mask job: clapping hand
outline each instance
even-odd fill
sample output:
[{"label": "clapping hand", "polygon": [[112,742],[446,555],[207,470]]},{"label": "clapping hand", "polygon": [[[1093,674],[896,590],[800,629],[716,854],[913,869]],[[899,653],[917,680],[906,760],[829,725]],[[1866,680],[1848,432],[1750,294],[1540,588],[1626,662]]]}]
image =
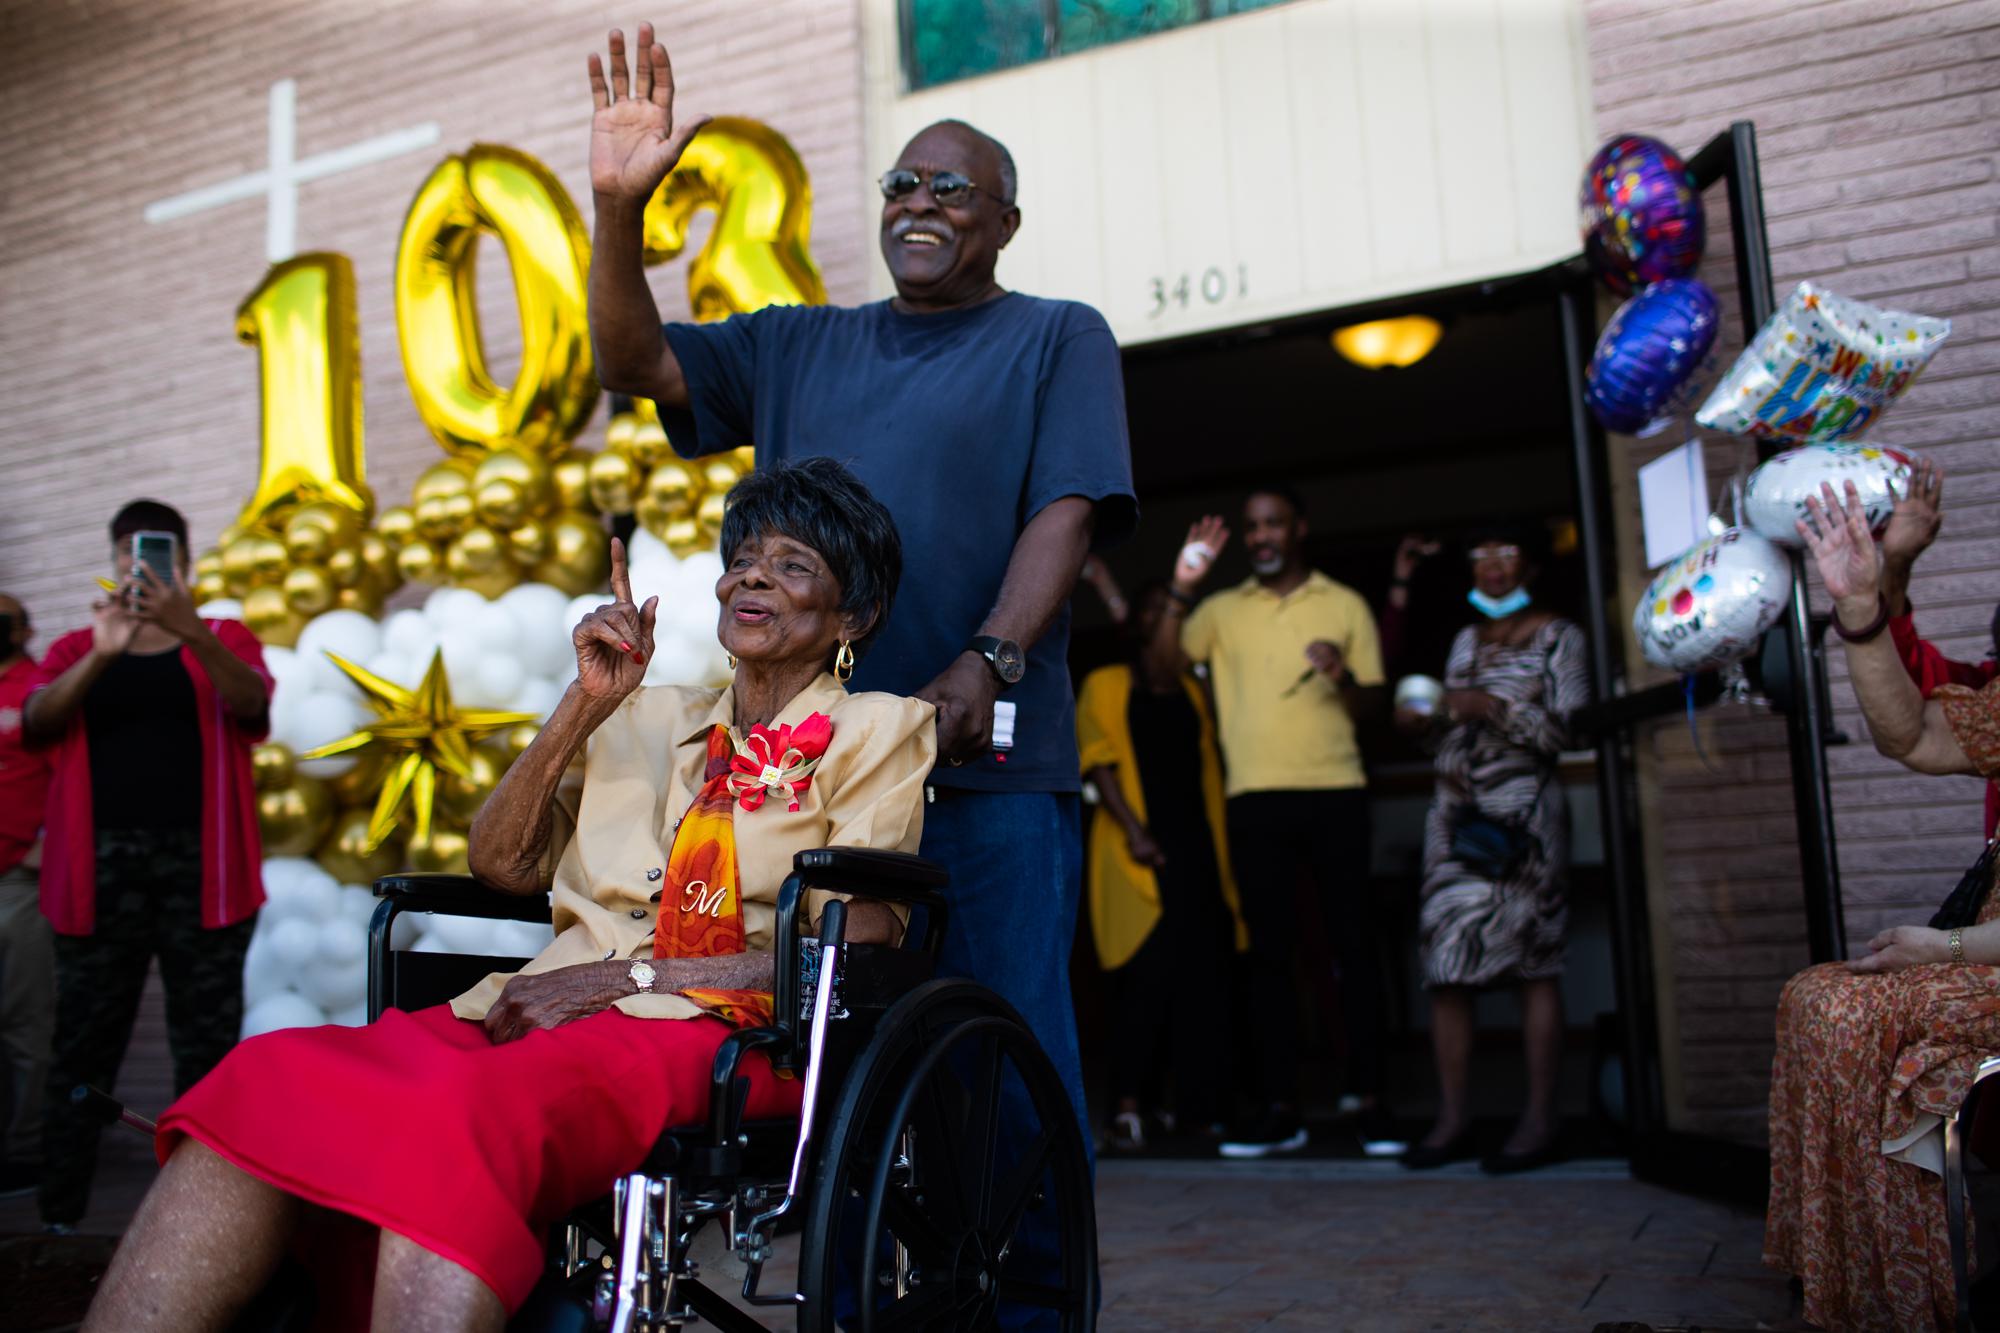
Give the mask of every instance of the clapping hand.
[{"label": "clapping hand", "polygon": [[651,23],[639,25],[635,66],[628,71],[623,33],[615,29],[609,34],[609,88],[604,63],[594,51],[587,60],[594,109],[589,163],[592,188],[599,196],[623,199],[643,206],[678,163],[689,143],[709,120],[707,115],[694,115],[677,127],[673,115],[675,84],[666,48],[655,40]]},{"label": "clapping hand", "polygon": [[615,601],[586,615],[573,632],[573,644],[577,654],[578,686],[587,695],[610,701],[621,700],[643,682],[646,666],[653,654],[657,596],[651,597],[641,608],[633,604],[624,543],[614,537],[611,544],[611,589]]},{"label": "clapping hand", "polygon": [[1930,460],[1919,460],[1904,491],[1898,496],[1881,542],[1883,558],[1888,565],[1900,565],[1905,571],[1934,542],[1941,528],[1942,470]]},{"label": "clapping hand", "polygon": [[1814,559],[1842,623],[1852,626],[1867,624],[1875,615],[1881,594],[1882,560],[1874,542],[1866,513],[1854,482],[1845,484],[1845,503],[1829,484],[1822,484],[1821,497],[1808,496],[1805,501],[1810,518],[1795,524]]}]

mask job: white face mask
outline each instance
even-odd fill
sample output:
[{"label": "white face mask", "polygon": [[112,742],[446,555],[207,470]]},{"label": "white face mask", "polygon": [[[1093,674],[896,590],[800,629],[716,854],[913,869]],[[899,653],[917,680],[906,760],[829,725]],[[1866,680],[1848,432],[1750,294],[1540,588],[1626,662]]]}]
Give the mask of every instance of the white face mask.
[{"label": "white face mask", "polygon": [[1472,606],[1490,619],[1499,620],[1525,609],[1531,602],[1530,593],[1523,587],[1518,586],[1503,597],[1495,598],[1476,588],[1468,592],[1468,600]]}]

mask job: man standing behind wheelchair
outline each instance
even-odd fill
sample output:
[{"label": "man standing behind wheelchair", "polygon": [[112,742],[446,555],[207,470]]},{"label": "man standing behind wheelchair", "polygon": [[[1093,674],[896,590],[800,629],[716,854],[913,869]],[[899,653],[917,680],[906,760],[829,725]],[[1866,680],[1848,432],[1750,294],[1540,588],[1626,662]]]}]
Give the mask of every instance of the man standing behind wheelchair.
[{"label": "man standing behind wheelchair", "polygon": [[[844,688],[856,657],[887,619],[901,571],[900,543],[888,512],[838,463],[817,459],[759,469],[732,491],[721,537],[720,640],[737,664],[728,689],[641,685],[653,648],[656,599],[634,606],[621,547],[613,543],[613,602],[586,616],[573,633],[579,672],[538,737],[510,769],[471,830],[471,867],[494,890],[530,896],[553,889],[556,940],[515,976],[492,976],[447,1006],[387,1013],[371,1027],[294,1029],[249,1040],[160,1120],[161,1173],[126,1234],[85,1328],[225,1329],[292,1252],[316,1277],[320,1327],[495,1330],[526,1300],[542,1270],[549,1224],[637,1167],[663,1129],[707,1116],[711,1060],[732,1029],[769,1021],[774,903],[798,850],[835,845],[914,851],[922,832],[924,779],[936,758],[934,708],[922,701]],[[796,1111],[800,1085],[779,1079],[762,1053],[745,1056],[751,1118]],[[903,924],[887,905],[853,901],[845,925],[849,943],[895,942]],[[582,754],[581,786],[564,777]]]}]

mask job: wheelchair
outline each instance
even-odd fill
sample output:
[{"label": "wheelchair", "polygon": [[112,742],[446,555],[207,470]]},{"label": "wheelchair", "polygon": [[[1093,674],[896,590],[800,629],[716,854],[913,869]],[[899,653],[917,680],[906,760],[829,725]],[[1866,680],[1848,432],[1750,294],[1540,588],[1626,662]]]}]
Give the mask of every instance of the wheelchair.
[{"label": "wheelchair", "polygon": [[[707,1121],[667,1127],[638,1168],[553,1228],[547,1269],[509,1330],[654,1333],[703,1321],[728,1333],[758,1333],[763,1327],[704,1280],[698,1238],[742,1264],[741,1300],[750,1307],[794,1307],[801,1333],[843,1328],[871,1333],[1023,1327],[1092,1330],[1098,1298],[1093,1176],[1082,1131],[1056,1071],[1018,1014],[989,989],[933,974],[948,915],[942,867],[912,855],[850,847],[800,851],[780,893],[775,930],[775,1023],[730,1034],[713,1061]],[[397,950],[391,944],[398,917],[422,913],[548,923],[549,901],[497,892],[464,875],[404,874],[378,880],[369,943],[368,1018],[443,1002],[493,971],[515,970],[526,960]],[[803,918],[809,888],[907,906],[911,923],[900,945],[844,944],[844,905],[828,902],[815,938]],[[745,1120],[748,1081],[737,1067],[754,1050],[803,1085],[796,1120]],[[797,1279],[783,1292],[760,1291],[778,1232],[795,1228],[801,1239]]]}]

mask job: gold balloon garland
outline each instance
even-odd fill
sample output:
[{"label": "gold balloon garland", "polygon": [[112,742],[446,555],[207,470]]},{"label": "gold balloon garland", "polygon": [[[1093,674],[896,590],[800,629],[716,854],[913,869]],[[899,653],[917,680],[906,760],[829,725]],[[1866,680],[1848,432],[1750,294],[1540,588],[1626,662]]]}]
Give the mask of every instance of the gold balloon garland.
[{"label": "gold balloon garland", "polygon": [[[441,161],[417,191],[403,224],[392,283],[403,364],[418,414],[447,455],[420,474],[406,503],[376,512],[365,482],[355,282],[346,256],[315,252],[276,264],[237,312],[237,335],[260,352],[262,453],[254,495],[216,547],[195,561],[197,601],[240,597],[246,624],[267,644],[291,647],[310,618],[341,606],[374,616],[403,582],[470,588],[492,599],[526,578],[576,596],[604,587],[609,561],[604,516],[629,514],[680,556],[714,546],[728,491],[755,460],[749,448],[692,463],[676,457],[650,401],[611,417],[601,452],[573,447],[599,399],[586,322],[587,230],[561,182],[532,156],[504,146],[478,145]],[[260,746],[254,759],[260,819],[269,855],[312,855],[343,883],[366,883],[405,864],[427,870],[464,869],[464,828],[538,728],[528,715],[453,709],[440,658],[413,692],[335,659],[384,716],[368,728],[305,757],[356,751],[360,762],[338,778],[308,778],[282,743]],[[809,253],[811,186],[803,164],[783,136],[757,122],[728,116],[710,123],[646,207],[644,241],[648,265],[680,256],[696,212],[712,208],[717,220],[687,275],[696,319],[713,321],[773,304],[823,304],[826,292]],[[480,234],[498,238],[510,261],[522,334],[521,370],[510,387],[493,382],[481,339],[474,276]]]}]

